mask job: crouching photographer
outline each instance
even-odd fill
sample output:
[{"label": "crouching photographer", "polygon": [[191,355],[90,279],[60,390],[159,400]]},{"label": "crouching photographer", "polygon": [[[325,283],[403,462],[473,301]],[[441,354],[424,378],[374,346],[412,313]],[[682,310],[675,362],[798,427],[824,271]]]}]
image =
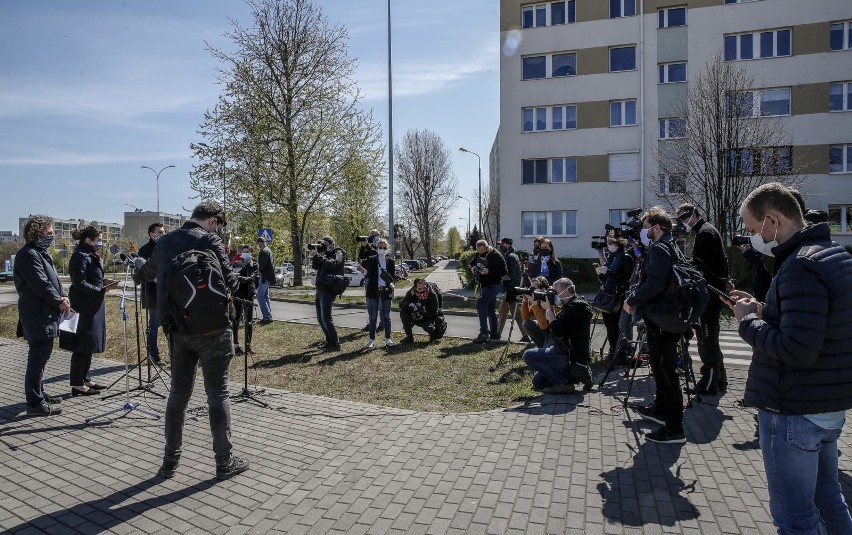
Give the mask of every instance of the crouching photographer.
[{"label": "crouching photographer", "polygon": [[[540,303],[545,312],[553,338],[553,346],[524,351],[523,359],[533,371],[532,387],[546,394],[567,394],[575,391],[574,383],[582,383],[584,390],[592,390],[592,379],[589,367],[590,349],[590,328],[593,315],[591,306],[581,296],[577,295],[573,282],[565,277],[554,282],[553,289],[547,292],[547,298]],[[557,315],[556,308],[561,306]]]},{"label": "crouching photographer", "polygon": [[400,317],[405,335],[400,344],[409,344],[414,342],[412,328],[417,325],[430,335],[430,341],[436,341],[441,339],[446,331],[447,325],[440,306],[440,298],[436,290],[422,278],[414,279],[414,284],[405,295],[400,303]]},{"label": "crouching photographer", "polygon": [[524,330],[536,347],[540,348],[553,345],[547,341],[550,334],[546,311],[540,304],[546,300],[547,291],[551,288],[545,276],[539,276],[531,279],[529,288],[516,288],[512,291],[517,295],[523,295],[520,313]]}]

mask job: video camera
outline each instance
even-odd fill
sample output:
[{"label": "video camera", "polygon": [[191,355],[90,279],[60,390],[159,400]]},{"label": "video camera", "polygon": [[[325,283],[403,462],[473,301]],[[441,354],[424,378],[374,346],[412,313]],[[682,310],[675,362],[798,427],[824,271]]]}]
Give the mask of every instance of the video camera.
[{"label": "video camera", "polygon": [[120,252],[119,257],[121,261],[124,266],[129,266],[137,270],[136,264],[136,260],[139,259],[143,261],[143,264],[145,260],[140,257],[136,254],[131,252],[121,253]]},{"label": "video camera", "polygon": [[356,236],[355,238],[355,242],[369,242],[369,236]]},{"label": "video camera", "polygon": [[321,242],[307,244],[307,251],[315,251],[318,253],[325,253],[327,249],[327,243],[324,241],[319,241]]},{"label": "video camera", "polygon": [[411,310],[411,316],[413,321],[421,321],[424,317],[426,311],[424,307],[421,303],[412,303],[408,305]]},{"label": "video camera", "polygon": [[629,220],[620,222],[620,226],[614,226],[610,224],[605,224],[605,234],[601,236],[592,236],[591,248],[596,249],[606,248],[608,235],[611,234],[614,239],[631,239],[634,241],[639,241],[642,228],[642,222],[640,218],[642,211],[641,207],[625,212]]},{"label": "video camera", "polygon": [[533,300],[540,302],[547,300],[551,305],[555,305],[556,292],[552,289],[544,290],[539,290],[529,287],[513,287],[510,291],[514,298],[524,295],[528,295],[532,296]]},{"label": "video camera", "polygon": [[750,236],[744,235],[737,235],[732,238],[732,246],[741,246],[750,244]]}]

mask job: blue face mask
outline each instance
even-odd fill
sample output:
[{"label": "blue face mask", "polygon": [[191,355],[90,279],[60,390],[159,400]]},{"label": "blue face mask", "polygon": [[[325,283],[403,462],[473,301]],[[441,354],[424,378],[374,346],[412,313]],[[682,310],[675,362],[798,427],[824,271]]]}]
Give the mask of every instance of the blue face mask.
[{"label": "blue face mask", "polygon": [[95,244],[96,248],[100,249],[103,245],[103,242],[99,240],[100,241],[95,242]]},{"label": "blue face mask", "polygon": [[53,243],[56,235],[51,234],[43,237],[37,242],[36,241],[35,247],[41,251],[46,251]]}]

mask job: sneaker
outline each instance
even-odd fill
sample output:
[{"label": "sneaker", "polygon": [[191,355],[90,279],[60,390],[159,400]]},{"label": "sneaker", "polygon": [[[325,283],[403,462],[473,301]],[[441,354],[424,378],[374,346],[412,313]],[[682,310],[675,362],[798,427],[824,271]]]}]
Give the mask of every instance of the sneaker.
[{"label": "sneaker", "polygon": [[490,336],[487,341],[491,343],[504,343],[500,336]]},{"label": "sneaker", "polygon": [[272,323],[273,321],[271,318],[269,319],[264,319],[260,320],[259,325],[264,326]]},{"label": "sneaker", "polygon": [[387,340],[386,338],[386,347],[392,347],[396,345],[394,341],[392,339],[388,338]]},{"label": "sneaker", "polygon": [[485,333],[481,333],[478,337],[473,340],[472,343],[477,344],[483,344],[487,342],[489,338],[489,335]]},{"label": "sneaker", "polygon": [[662,414],[658,413],[653,405],[645,407],[637,407],[634,409],[636,413],[638,413],[641,418],[658,424],[665,425],[666,423]]},{"label": "sneaker", "polygon": [[341,350],[341,348],[340,344],[327,344],[323,349],[324,352],[336,352]]},{"label": "sneaker", "polygon": [[370,339],[367,344],[365,348],[370,349],[374,348],[375,344],[375,341],[372,339]]},{"label": "sneaker", "polygon": [[26,412],[27,416],[46,416],[57,415],[61,414],[62,410],[59,406],[50,404],[45,402],[40,405],[33,407],[28,407]]},{"label": "sneaker", "polygon": [[179,459],[175,459],[167,460],[164,459],[163,463],[157,473],[160,477],[168,479],[173,477],[175,475],[177,467],[179,466]]},{"label": "sneaker", "polygon": [[669,443],[673,444],[678,443],[685,443],[686,439],[683,431],[672,431],[665,427],[656,430],[645,435],[646,440],[659,443]]},{"label": "sneaker", "polygon": [[217,480],[226,480],[249,469],[250,463],[248,460],[233,456],[230,462],[226,465],[219,465],[216,469],[216,476]]},{"label": "sneaker", "polygon": [[696,392],[700,395],[714,395],[718,393],[717,375],[715,370],[710,369],[706,375],[703,375],[696,385]]},{"label": "sneaker", "polygon": [[399,341],[400,345],[412,344],[414,341],[413,335],[407,335],[402,339]]},{"label": "sneaker", "polygon": [[555,395],[570,394],[576,392],[575,385],[566,383],[566,384],[545,387],[541,390],[543,394]]},{"label": "sneaker", "polygon": [[45,402],[46,402],[51,405],[61,403],[63,399],[61,396],[55,396],[49,395],[46,393],[43,394],[44,398]]}]

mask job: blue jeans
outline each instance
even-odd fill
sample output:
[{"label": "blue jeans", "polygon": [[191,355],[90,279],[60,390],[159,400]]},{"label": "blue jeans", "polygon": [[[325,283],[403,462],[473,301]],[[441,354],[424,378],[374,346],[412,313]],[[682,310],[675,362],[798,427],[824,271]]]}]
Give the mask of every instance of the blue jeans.
[{"label": "blue jeans", "polygon": [[823,523],[828,534],[843,534],[852,533],[852,518],[845,502],[838,479],[838,462],[837,441],[842,429],[824,429],[802,416],[780,415],[758,410],[759,439],[767,478],[771,514],[779,534],[818,534],[818,524]]},{"label": "blue jeans", "polygon": [[339,345],[339,339],[333,322],[332,313],[332,304],[334,300],[334,295],[323,289],[317,289],[315,296],[315,305],[318,322],[326,338],[326,345]]},{"label": "blue jeans", "polygon": [[498,330],[498,320],[496,312],[496,301],[501,289],[501,284],[494,284],[481,287],[481,292],[476,304],[477,313],[479,318],[480,326],[480,334],[484,334],[494,338],[499,338],[500,334]]},{"label": "blue jeans", "polygon": [[271,306],[269,296],[269,290],[270,282],[259,282],[257,290],[257,297],[262,317],[262,320],[272,320],[271,311]]},{"label": "blue jeans", "polygon": [[568,382],[567,373],[569,362],[567,355],[562,354],[555,352],[554,347],[550,347],[526,350],[523,354],[523,358],[526,363],[534,372],[532,382],[533,388],[541,389],[545,387],[561,385]]},{"label": "blue jeans", "polygon": [[147,309],[148,323],[147,342],[148,356],[154,361],[159,361],[160,357],[158,343],[159,319],[156,309]]},{"label": "blue jeans", "polygon": [[228,329],[217,334],[201,336],[186,336],[176,333],[171,334],[172,355],[171,360],[171,388],[167,402],[165,418],[165,460],[179,459],[182,446],[182,434],[187,406],[194,388],[197,365],[201,365],[209,413],[209,419],[216,464],[223,465],[230,462],[232,447],[230,440],[231,432],[231,422],[228,395],[228,372],[233,353],[232,332]]},{"label": "blue jeans", "polygon": [[381,320],[384,330],[386,339],[391,338],[391,322],[390,317],[391,299],[380,296],[376,298],[367,298],[367,305],[369,321],[369,336],[371,340],[375,339],[376,332],[377,318],[380,311],[381,315]]},{"label": "blue jeans", "polygon": [[48,339],[29,342],[29,348],[25,378],[25,392],[27,405],[30,407],[37,407],[44,403],[43,381],[44,369],[51,355],[53,347],[54,339],[49,337]]}]

